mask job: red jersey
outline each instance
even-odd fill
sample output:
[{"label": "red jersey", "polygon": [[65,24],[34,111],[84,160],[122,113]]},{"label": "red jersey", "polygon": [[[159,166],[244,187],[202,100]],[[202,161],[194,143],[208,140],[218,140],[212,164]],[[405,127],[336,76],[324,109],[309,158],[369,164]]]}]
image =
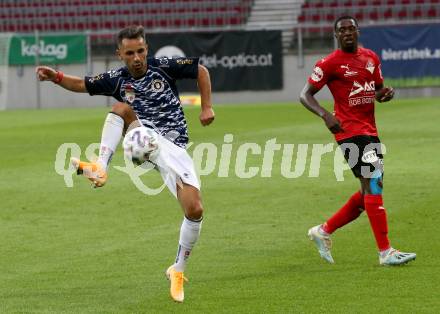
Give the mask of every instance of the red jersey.
[{"label": "red jersey", "polygon": [[335,116],[339,121],[344,132],[334,134],[337,141],[359,135],[367,135],[376,136],[378,135],[375,122],[374,110],[375,94],[375,86],[383,85],[383,79],[380,68],[380,62],[378,56],[371,50],[360,47],[359,46],[356,53],[346,53],[339,49],[317,62],[312,75],[308,78],[308,82],[320,90],[326,83],[333,96]]}]

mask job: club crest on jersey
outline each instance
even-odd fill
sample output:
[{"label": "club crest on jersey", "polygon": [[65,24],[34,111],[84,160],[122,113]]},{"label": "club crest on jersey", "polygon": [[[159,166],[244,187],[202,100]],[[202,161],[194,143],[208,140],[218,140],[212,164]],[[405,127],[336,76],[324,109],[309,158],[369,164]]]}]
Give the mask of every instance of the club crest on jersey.
[{"label": "club crest on jersey", "polygon": [[366,65],[366,68],[372,75],[375,69],[374,63],[370,60],[369,59]]},{"label": "club crest on jersey", "polygon": [[339,66],[344,69],[345,69],[346,73],[345,71],[344,75],[346,77],[354,76],[358,74],[358,72],[354,71],[350,71],[348,64],[347,65],[343,65]]},{"label": "club crest on jersey", "polygon": [[322,80],[323,76],[323,72],[321,68],[317,66],[316,66],[313,71],[312,76],[311,74],[311,79],[316,82],[320,82],[318,81]]},{"label": "club crest on jersey", "polygon": [[125,85],[125,98],[127,102],[131,104],[135,99],[135,92],[132,85],[128,84],[129,85]]},{"label": "club crest on jersey", "polygon": [[151,90],[154,92],[162,92],[164,90],[165,86],[164,82],[163,81],[159,79],[156,79],[152,81],[151,86]]}]

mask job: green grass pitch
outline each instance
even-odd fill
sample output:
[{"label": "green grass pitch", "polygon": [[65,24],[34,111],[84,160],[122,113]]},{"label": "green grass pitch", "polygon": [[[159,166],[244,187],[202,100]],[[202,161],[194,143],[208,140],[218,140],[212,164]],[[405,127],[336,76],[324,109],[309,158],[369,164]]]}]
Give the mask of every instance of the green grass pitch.
[{"label": "green grass pitch", "polygon": [[[232,105],[216,107],[216,122],[210,127],[200,127],[197,108],[186,108],[191,138],[194,143],[211,142],[221,148],[225,133],[234,134],[229,177],[217,177],[218,164],[213,174],[202,177],[202,190],[206,212],[200,240],[191,257],[186,272],[190,282],[185,287],[185,304],[171,302],[164,271],[174,260],[182,214],[177,202],[167,190],[156,196],[147,196],[139,192],[124,173],[111,168],[108,184],[102,189],[92,189],[83,177],[73,177],[74,187],[69,189],[54,168],[56,151],[62,143],[78,143],[83,153],[88,144],[99,141],[101,128],[107,109],[24,110],[0,112],[0,313],[440,313],[440,301],[438,291],[440,280],[439,256],[440,150],[440,99],[417,99],[378,104],[376,116],[381,138],[386,147],[384,201],[387,208],[391,242],[395,248],[417,252],[417,261],[403,267],[392,268],[380,267],[372,232],[365,214],[353,223],[338,231],[333,236],[335,265],[329,265],[320,259],[314,246],[306,236],[308,228],[322,222],[343,204],[359,185],[349,172],[345,172],[345,181],[337,182],[332,168],[333,154],[323,155],[319,178],[308,178],[309,155],[304,176],[289,180],[280,174],[281,153],[275,152],[272,177],[238,178],[235,174],[235,153],[242,143],[253,142],[263,146],[268,139],[276,138],[279,144],[333,143],[332,137],[319,119],[297,104]],[[159,174],[150,173],[142,180],[151,186],[157,187],[161,183]],[[262,155],[248,155],[247,166],[261,167]],[[111,165],[123,165],[120,148]]]}]

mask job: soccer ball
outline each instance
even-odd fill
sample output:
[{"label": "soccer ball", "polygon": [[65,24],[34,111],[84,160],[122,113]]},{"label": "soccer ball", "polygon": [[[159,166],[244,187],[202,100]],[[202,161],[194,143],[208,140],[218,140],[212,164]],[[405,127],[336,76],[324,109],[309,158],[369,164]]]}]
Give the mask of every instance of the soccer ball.
[{"label": "soccer ball", "polygon": [[157,133],[153,130],[145,127],[138,127],[129,131],[125,136],[123,142],[124,156],[125,154],[126,159],[132,160],[132,162],[138,165],[142,164],[146,161],[153,161],[157,157],[159,150],[159,137]]}]

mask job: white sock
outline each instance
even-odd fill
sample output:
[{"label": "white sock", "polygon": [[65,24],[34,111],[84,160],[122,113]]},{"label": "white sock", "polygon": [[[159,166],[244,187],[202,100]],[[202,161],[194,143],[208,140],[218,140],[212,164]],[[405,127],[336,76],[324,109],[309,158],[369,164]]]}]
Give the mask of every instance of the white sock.
[{"label": "white sock", "polygon": [[107,169],[109,164],[116,149],[122,137],[124,122],[123,118],[113,113],[108,113],[103,127],[100,147],[98,161],[103,167]]},{"label": "white sock", "polygon": [[186,264],[192,249],[196,243],[199,237],[202,223],[202,220],[196,221],[188,220],[185,216],[181,225],[180,234],[179,245],[178,249],[176,259],[174,266],[175,270],[182,273],[185,269]]}]

